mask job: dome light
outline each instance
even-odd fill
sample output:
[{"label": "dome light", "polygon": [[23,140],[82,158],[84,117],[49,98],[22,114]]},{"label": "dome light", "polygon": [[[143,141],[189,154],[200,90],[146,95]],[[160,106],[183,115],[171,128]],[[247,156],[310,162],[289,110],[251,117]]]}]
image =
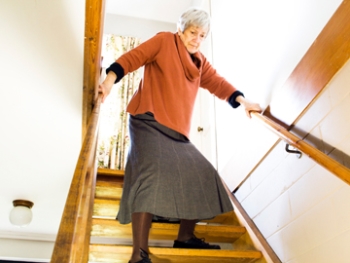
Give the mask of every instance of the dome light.
[{"label": "dome light", "polygon": [[14,208],[11,210],[10,215],[10,222],[14,225],[20,227],[24,227],[28,225],[31,222],[32,218],[32,212],[31,208],[33,207],[34,203],[30,201],[24,200],[14,200],[13,203]]}]

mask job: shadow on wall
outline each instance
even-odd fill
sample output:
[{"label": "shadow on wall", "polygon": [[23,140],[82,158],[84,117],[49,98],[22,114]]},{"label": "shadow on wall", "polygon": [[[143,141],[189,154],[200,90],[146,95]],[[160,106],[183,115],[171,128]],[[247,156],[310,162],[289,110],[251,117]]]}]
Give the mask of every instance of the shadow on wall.
[{"label": "shadow on wall", "polygon": [[348,168],[350,168],[350,156],[341,151],[324,141],[310,134],[309,134],[302,130],[295,127],[294,127],[289,131],[300,138],[301,138],[306,142],[317,149],[330,157],[339,163],[343,165]]}]

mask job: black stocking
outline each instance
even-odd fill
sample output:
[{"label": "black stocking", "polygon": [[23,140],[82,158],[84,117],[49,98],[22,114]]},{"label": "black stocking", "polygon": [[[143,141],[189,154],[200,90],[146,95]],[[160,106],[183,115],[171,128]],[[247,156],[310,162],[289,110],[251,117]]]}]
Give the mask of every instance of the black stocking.
[{"label": "black stocking", "polygon": [[132,216],[132,223],[133,245],[133,251],[132,255],[131,262],[136,262],[141,260],[140,253],[140,248],[141,248],[148,253],[149,251],[148,244],[149,232],[152,221],[153,215],[149,213],[141,212],[137,213],[133,213]]},{"label": "black stocking", "polygon": [[198,220],[188,220],[182,219],[181,221],[177,240],[180,241],[186,241],[194,237],[194,232],[195,226]]}]

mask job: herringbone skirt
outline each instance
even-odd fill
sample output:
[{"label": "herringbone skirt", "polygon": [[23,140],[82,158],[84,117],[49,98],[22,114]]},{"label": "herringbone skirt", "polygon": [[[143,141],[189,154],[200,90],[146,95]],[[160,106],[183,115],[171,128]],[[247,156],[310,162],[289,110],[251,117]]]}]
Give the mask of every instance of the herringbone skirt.
[{"label": "herringbone skirt", "polygon": [[144,114],[135,116],[130,116],[129,121],[130,146],[126,165],[123,192],[117,219],[123,224],[131,223],[131,214],[135,212],[146,212],[162,217],[184,219],[206,219],[214,217],[219,214],[234,210],[216,170],[186,137],[156,122],[151,114]]}]

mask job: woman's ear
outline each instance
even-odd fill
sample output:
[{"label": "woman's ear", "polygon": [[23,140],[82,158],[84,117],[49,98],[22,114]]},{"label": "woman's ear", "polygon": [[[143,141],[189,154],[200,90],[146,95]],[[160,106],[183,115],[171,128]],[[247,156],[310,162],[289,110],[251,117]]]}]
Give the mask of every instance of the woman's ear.
[{"label": "woman's ear", "polygon": [[182,33],[180,28],[179,27],[177,31],[179,36],[180,35],[182,34]]}]

